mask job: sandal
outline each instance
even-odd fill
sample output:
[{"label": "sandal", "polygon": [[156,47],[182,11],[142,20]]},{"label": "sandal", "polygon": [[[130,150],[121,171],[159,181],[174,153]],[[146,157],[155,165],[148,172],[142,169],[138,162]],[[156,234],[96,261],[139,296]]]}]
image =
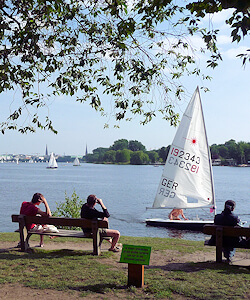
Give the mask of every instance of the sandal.
[{"label": "sandal", "polygon": [[116,252],[120,252],[120,249],[116,247],[117,248],[112,248],[114,249],[110,248],[108,249],[109,251]]}]

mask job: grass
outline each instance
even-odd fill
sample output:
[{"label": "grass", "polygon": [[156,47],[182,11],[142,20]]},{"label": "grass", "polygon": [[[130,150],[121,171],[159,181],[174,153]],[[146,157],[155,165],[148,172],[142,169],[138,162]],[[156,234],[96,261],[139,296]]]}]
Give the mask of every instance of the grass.
[{"label": "grass", "polygon": [[[195,251],[204,251],[209,249],[204,249],[204,241],[195,241],[197,242],[192,241],[177,239],[167,238],[135,237],[126,237],[122,236],[119,242],[123,244],[143,245],[152,247],[152,251],[169,250],[177,250],[181,253],[192,253]],[[72,242],[81,244],[86,243],[92,243],[91,239],[61,238],[55,239],[52,241],[56,243],[68,242]],[[19,233],[0,233],[0,241],[11,242],[18,241]],[[39,236],[33,234],[30,240],[35,241],[39,241]],[[50,239],[45,236],[45,243]]]},{"label": "grass", "polygon": [[189,266],[189,270],[184,271],[180,270],[165,272],[162,270],[150,270],[147,278],[151,281],[147,288],[147,292],[155,293],[157,298],[171,296],[171,293],[184,295],[193,299],[247,299],[247,290],[249,298],[249,272],[245,269],[239,269],[235,270],[235,267],[225,266],[215,266],[212,264],[208,265],[207,263],[197,263]]},{"label": "grass", "polygon": [[125,275],[118,271],[114,277],[109,267],[99,262],[104,258],[95,258],[87,252],[66,250],[52,251],[36,250],[31,254],[25,254],[15,251],[11,251],[8,253],[0,253],[0,259],[6,262],[0,266],[0,283],[19,283],[31,288],[42,289],[69,290],[77,290],[84,294],[89,291],[96,292],[101,292],[110,287],[119,286]]},{"label": "grass", "polygon": [[[127,288],[127,264],[119,264],[119,256],[109,252],[104,252],[98,257],[91,255],[89,251],[62,250],[47,251],[43,249],[35,249],[33,253],[24,253],[14,250],[0,252],[0,284],[17,283],[35,289],[48,289],[71,292],[77,292],[80,296],[85,297],[91,296],[109,298],[111,294],[114,300],[122,295],[125,299],[175,299],[179,297],[191,299],[249,299],[250,281],[249,269],[246,268],[211,262],[194,263],[190,262],[177,264],[173,267],[166,263],[161,266],[151,265],[145,267],[145,286],[142,290],[133,287]],[[127,244],[152,246],[152,252],[161,256],[174,250],[174,257],[180,256],[198,251],[216,251],[213,247],[204,247],[203,242],[187,241],[178,239],[121,237],[121,242]],[[0,233],[0,240],[8,242],[17,241],[18,234],[12,233]],[[61,238],[59,242],[68,241],[83,243],[82,239],[73,239]],[[84,239],[84,243],[92,243],[91,239]],[[34,240],[39,237],[32,237]],[[56,238],[53,242],[57,242]]]},{"label": "grass", "polygon": [[181,253],[192,253],[195,251],[204,251],[204,242],[202,241],[195,241],[197,242],[192,241],[170,238],[164,238],[138,237],[140,238],[134,237],[121,237],[121,242],[124,244],[129,244],[138,245],[150,246],[152,249],[152,251],[171,250],[177,250]]}]

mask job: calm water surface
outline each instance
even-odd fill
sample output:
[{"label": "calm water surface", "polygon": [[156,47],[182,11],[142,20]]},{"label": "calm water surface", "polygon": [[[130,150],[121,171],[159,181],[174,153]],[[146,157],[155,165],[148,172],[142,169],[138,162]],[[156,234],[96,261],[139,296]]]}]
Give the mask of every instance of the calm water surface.
[{"label": "calm water surface", "polygon": [[[35,192],[43,193],[48,201],[52,211],[56,208],[56,204],[65,200],[65,192],[70,196],[75,190],[81,199],[85,199],[90,194],[95,194],[103,200],[111,215],[110,219],[110,228],[118,229],[122,235],[131,236],[176,237],[193,240],[203,240],[205,236],[201,233],[196,233],[185,231],[180,231],[146,226],[144,222],[146,218],[157,217],[167,217],[169,210],[146,210],[146,207],[151,207],[153,202],[160,178],[163,170],[163,166],[155,167],[151,166],[113,165],[105,165],[83,164],[79,167],[75,167],[71,164],[58,163],[59,166],[57,170],[46,169],[46,164],[42,163],[21,163],[17,165],[13,163],[4,163],[0,165],[0,202],[1,206],[0,217],[0,232],[12,232],[17,228],[17,224],[11,223],[11,214],[19,212],[22,201],[30,201]],[[237,204],[235,212],[240,216],[243,221],[247,221],[247,227],[250,223],[249,179],[250,177],[250,168],[218,167],[213,167],[214,177],[217,212],[222,211],[225,200],[230,199],[235,200]],[[184,212],[187,217],[191,218],[194,214],[190,209]],[[206,215],[209,209],[204,209],[199,212],[199,217]]]}]

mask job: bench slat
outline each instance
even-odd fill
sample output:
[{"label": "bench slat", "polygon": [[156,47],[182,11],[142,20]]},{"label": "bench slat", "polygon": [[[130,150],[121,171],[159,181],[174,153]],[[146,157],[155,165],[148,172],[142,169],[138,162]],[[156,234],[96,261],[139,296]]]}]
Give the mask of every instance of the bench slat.
[{"label": "bench slat", "polygon": [[203,233],[211,235],[215,235],[216,233],[216,228],[221,227],[223,228],[223,236],[240,237],[238,236],[250,237],[250,228],[244,227],[232,227],[228,226],[210,225],[205,225],[203,228]]},{"label": "bench slat", "polygon": [[53,232],[45,232],[33,231],[29,231],[29,233],[33,234],[44,235],[55,236],[62,237],[66,237],[83,238],[92,238],[89,236],[85,236],[83,232],[74,230],[65,230],[59,229],[59,232],[51,233]]},{"label": "bench slat", "polygon": [[[28,223],[42,224],[46,224],[58,226],[63,226],[80,227],[87,228],[91,229],[93,221],[91,220],[80,218],[66,218],[39,216],[25,216],[25,221]],[[108,228],[108,221],[98,220],[97,222],[98,224],[98,228]],[[19,222],[18,219],[19,215],[12,215],[12,222]]]}]

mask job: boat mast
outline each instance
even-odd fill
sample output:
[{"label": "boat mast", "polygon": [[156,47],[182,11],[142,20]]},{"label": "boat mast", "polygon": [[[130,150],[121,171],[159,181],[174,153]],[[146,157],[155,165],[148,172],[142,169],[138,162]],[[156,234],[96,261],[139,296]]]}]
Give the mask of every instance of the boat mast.
[{"label": "boat mast", "polygon": [[216,214],[215,197],[214,186],[213,175],[212,166],[211,157],[210,148],[208,144],[208,141],[206,129],[204,116],[202,104],[200,94],[199,88],[197,85],[197,89],[199,94],[199,98],[201,109],[202,116],[204,127],[204,131],[206,140],[207,148],[209,163],[210,173],[211,185],[213,201],[214,211],[214,215]]}]

